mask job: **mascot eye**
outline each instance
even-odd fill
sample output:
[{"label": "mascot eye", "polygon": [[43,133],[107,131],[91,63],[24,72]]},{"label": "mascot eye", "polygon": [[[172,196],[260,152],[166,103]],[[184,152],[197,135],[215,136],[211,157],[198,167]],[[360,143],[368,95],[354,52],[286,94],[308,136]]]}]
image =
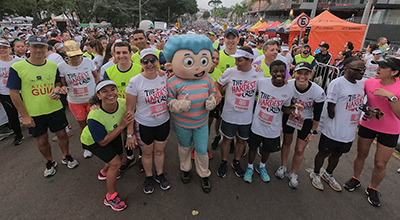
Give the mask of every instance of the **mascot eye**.
[{"label": "mascot eye", "polygon": [[189,58],[185,58],[183,62],[184,66],[188,68],[192,67],[194,64],[194,60],[192,58],[188,57]]},{"label": "mascot eye", "polygon": [[208,58],[204,57],[200,59],[200,65],[203,67],[207,66],[209,61],[208,62]]}]

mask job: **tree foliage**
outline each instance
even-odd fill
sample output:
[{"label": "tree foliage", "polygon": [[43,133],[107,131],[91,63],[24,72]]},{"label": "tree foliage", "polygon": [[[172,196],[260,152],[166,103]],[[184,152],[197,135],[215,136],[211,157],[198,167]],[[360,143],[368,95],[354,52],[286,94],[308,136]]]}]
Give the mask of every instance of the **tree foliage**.
[{"label": "tree foliage", "polygon": [[205,11],[202,16],[204,20],[207,20],[211,15],[209,11]]}]

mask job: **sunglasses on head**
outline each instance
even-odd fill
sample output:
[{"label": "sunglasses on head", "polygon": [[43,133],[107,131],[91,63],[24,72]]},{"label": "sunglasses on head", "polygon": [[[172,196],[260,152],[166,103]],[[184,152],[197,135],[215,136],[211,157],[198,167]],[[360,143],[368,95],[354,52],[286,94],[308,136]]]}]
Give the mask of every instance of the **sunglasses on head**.
[{"label": "sunglasses on head", "polygon": [[150,62],[151,63],[155,63],[157,59],[155,58],[151,58],[149,59],[145,59],[141,61],[142,63],[146,65]]}]

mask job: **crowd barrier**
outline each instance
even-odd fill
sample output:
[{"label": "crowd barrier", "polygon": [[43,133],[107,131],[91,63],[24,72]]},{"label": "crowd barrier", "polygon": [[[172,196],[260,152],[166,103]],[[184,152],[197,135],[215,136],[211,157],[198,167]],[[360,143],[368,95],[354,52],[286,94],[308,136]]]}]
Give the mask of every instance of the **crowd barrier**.
[{"label": "crowd barrier", "polygon": [[315,67],[314,68],[315,73],[313,79],[311,80],[321,86],[324,90],[326,93],[329,84],[332,80],[343,75],[345,73],[344,72],[339,70],[337,67],[321,63],[317,62],[315,63],[317,63]]}]

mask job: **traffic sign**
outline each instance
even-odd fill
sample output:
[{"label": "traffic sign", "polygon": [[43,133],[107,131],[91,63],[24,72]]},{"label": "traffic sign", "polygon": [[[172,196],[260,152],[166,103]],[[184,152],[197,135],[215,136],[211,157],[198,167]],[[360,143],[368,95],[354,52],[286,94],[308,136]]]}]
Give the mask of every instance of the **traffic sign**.
[{"label": "traffic sign", "polygon": [[303,15],[300,17],[299,18],[297,21],[298,26],[302,28],[306,27],[309,23],[310,19],[307,15],[303,14],[305,15]]}]

